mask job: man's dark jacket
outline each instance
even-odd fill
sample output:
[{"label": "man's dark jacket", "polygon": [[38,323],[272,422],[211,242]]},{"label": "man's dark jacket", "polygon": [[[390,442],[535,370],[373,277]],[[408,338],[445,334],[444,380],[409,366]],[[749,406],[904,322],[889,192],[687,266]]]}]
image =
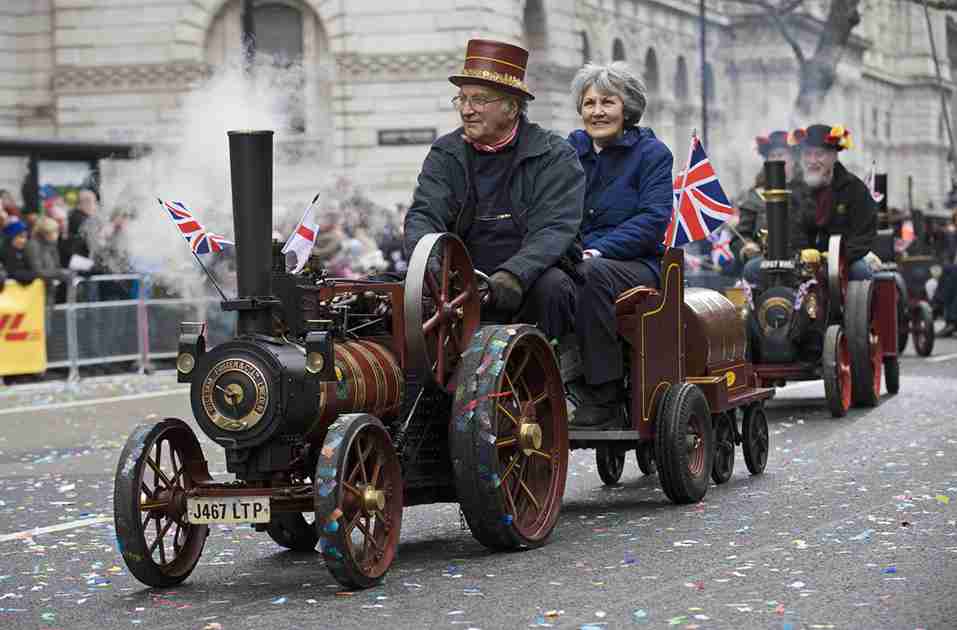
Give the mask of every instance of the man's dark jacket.
[{"label": "man's dark jacket", "polygon": [[858,260],[872,250],[876,238],[877,220],[877,208],[869,190],[862,180],[847,170],[840,162],[836,162],[831,186],[833,198],[827,221],[822,227],[815,224],[815,202],[807,204],[804,215],[805,225],[810,243],[822,251],[827,251],[829,235],[842,234],[848,263]]},{"label": "man's dark jacket", "polygon": [[[514,214],[526,228],[520,250],[498,267],[517,277],[526,292],[546,269],[558,264],[562,258],[573,263],[581,259],[581,245],[578,236],[581,222],[585,183],[584,173],[573,148],[560,136],[524,120],[518,140],[509,193]],[[474,196],[465,152],[474,150],[462,139],[462,127],[438,139],[433,145],[420,172],[412,203],[405,218],[404,247],[407,259],[423,235],[435,232],[453,232],[464,239],[474,220],[475,208],[467,201]]]}]

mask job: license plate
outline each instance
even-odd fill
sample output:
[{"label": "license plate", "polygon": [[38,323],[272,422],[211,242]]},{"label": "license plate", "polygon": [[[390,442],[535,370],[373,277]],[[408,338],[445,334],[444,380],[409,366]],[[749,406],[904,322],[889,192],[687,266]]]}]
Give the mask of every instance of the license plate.
[{"label": "license plate", "polygon": [[199,498],[187,498],[187,519],[190,524],[242,523],[268,523],[270,519],[270,499],[266,497],[232,497],[224,498],[203,497]]}]

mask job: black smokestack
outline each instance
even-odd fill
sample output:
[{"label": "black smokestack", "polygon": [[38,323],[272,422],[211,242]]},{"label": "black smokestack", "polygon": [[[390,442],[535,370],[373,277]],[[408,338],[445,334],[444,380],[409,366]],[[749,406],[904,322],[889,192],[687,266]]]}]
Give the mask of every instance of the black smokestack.
[{"label": "black smokestack", "polygon": [[789,194],[786,188],[785,165],[783,161],[766,161],[764,166],[766,186],[765,197],[768,226],[768,259],[773,260],[781,260],[789,258],[787,250],[789,238],[788,230]]},{"label": "black smokestack", "polygon": [[883,196],[878,204],[878,212],[886,212],[888,203],[887,200],[887,173],[877,173],[875,176],[875,191]]},{"label": "black smokestack", "polygon": [[[239,299],[271,297],[271,252],[273,177],[273,131],[228,131],[234,226],[236,242],[236,256],[238,295]],[[240,310],[238,315],[237,334],[261,333],[270,335],[271,327],[269,309]]]}]

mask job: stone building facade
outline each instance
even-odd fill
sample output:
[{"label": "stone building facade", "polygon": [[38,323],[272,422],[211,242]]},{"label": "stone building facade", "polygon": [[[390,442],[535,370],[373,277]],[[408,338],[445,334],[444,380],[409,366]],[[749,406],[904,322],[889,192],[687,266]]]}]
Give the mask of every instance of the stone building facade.
[{"label": "stone building facade", "polygon": [[[708,0],[707,65],[701,70],[698,2],[689,0],[231,0],[4,0],[0,10],[0,137],[76,139],[157,143],[185,140],[183,103],[217,68],[242,55],[245,6],[251,13],[258,53],[278,54],[280,65],[301,61],[289,107],[279,139],[289,163],[277,185],[280,196],[302,200],[318,178],[340,173],[352,176],[376,199],[391,204],[409,199],[432,132],[440,135],[458,125],[447,77],[461,66],[466,39],[478,36],[523,43],[531,51],[528,82],[537,97],[530,109],[531,118],[564,134],[577,126],[577,116],[567,90],[572,76],[585,60],[623,59],[644,74],[651,96],[645,120],[673,150],[677,169],[686,157],[690,131],[702,128],[703,91],[707,92],[708,149],[730,194],[745,188],[761,165],[751,146],[756,133],[818,120],[799,120],[792,112],[798,83],[795,55],[767,19],[740,19],[741,6],[726,0]],[[890,171],[891,204],[905,206],[910,177],[915,205],[942,205],[951,186],[942,102],[952,97],[951,64],[957,62],[957,29],[946,12],[930,11],[943,81],[938,82],[922,6],[899,0],[874,0],[863,9],[863,17],[838,68],[838,80],[817,118],[846,124],[854,133],[856,148],[841,158],[862,175],[876,159],[879,170]],[[827,2],[812,0],[809,18],[793,22],[793,32],[806,52],[813,50]],[[0,157],[0,187],[17,187],[25,168],[21,159]],[[223,107],[222,128],[233,124]]]}]

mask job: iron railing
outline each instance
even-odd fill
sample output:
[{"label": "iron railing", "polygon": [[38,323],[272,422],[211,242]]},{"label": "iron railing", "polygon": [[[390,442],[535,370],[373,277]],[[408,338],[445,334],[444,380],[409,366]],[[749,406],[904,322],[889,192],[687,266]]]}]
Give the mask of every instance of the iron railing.
[{"label": "iron railing", "polygon": [[179,322],[205,320],[209,323],[211,336],[229,337],[233,327],[234,314],[222,312],[215,297],[184,298],[176,297],[154,297],[151,276],[147,274],[110,274],[75,277],[66,284],[66,301],[47,308],[46,340],[48,368],[68,368],[70,381],[79,379],[81,367],[123,362],[135,363],[140,373],[151,371],[154,359],[175,358],[177,352]]}]

